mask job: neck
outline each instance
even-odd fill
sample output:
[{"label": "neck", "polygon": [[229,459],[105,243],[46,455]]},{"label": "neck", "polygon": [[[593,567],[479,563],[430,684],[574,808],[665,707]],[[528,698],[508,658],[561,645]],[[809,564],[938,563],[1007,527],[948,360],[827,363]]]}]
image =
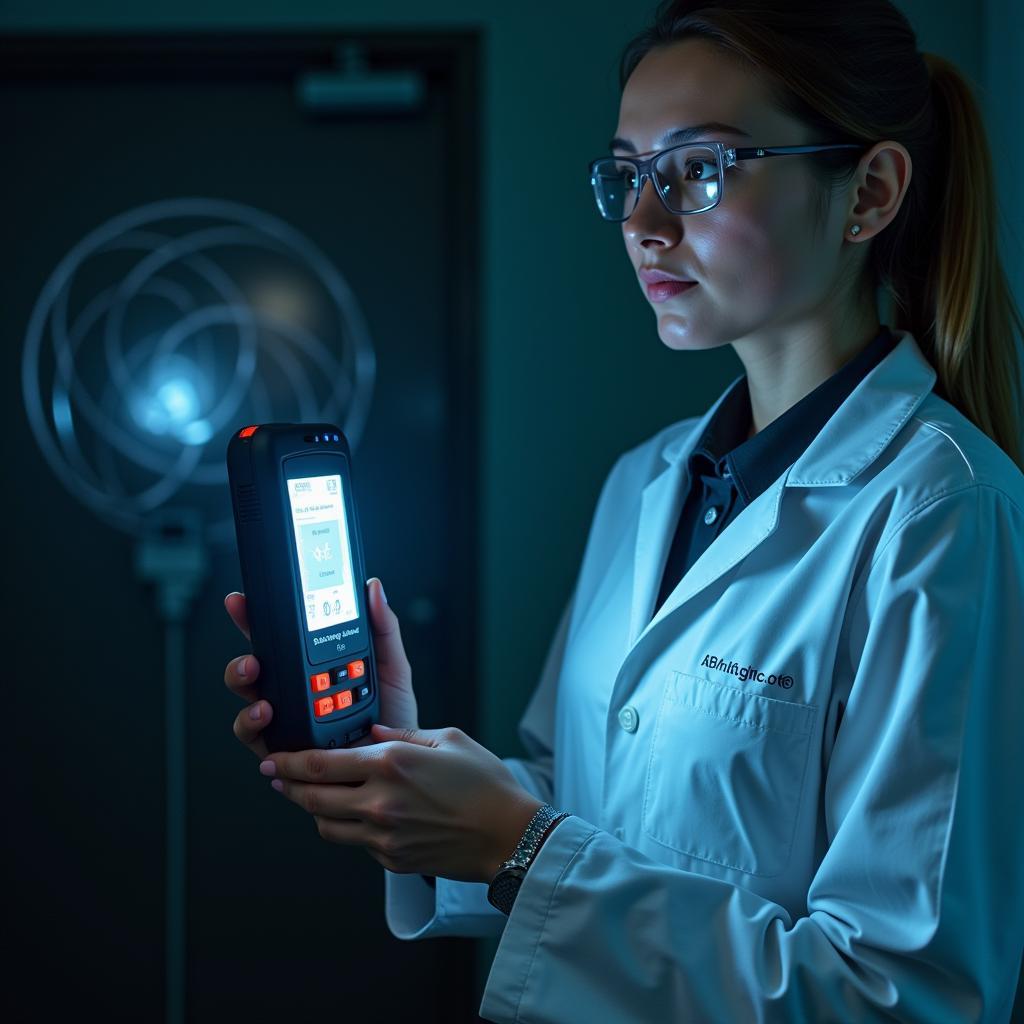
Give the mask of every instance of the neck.
[{"label": "neck", "polygon": [[795,335],[748,338],[733,344],[746,368],[752,418],[748,439],[772,422],[858,355],[877,335],[881,327],[876,312],[862,317],[848,329],[841,331],[824,330]]}]

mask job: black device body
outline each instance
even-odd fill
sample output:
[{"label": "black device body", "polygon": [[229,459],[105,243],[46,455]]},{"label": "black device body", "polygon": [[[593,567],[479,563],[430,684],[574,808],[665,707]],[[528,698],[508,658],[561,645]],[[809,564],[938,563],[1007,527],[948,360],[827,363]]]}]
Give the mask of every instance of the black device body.
[{"label": "black device body", "polygon": [[236,430],[227,446],[227,466],[252,647],[260,666],[256,687],[273,708],[273,717],[262,733],[270,751],[341,747],[368,733],[379,714],[379,690],[366,595],[364,556],[352,483],[351,451],[342,430],[330,423],[265,423]]}]

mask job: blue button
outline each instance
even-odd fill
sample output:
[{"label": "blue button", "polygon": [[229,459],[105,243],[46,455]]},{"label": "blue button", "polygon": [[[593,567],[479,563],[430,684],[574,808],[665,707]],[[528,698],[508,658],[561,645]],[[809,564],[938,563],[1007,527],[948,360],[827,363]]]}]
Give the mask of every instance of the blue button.
[{"label": "blue button", "polygon": [[705,513],[704,520],[705,524],[711,525],[717,519],[718,511],[716,508],[712,507]]},{"label": "blue button", "polygon": [[636,731],[638,724],[638,715],[634,707],[627,705],[622,708],[618,714],[618,719],[621,727],[626,731],[631,733]]}]

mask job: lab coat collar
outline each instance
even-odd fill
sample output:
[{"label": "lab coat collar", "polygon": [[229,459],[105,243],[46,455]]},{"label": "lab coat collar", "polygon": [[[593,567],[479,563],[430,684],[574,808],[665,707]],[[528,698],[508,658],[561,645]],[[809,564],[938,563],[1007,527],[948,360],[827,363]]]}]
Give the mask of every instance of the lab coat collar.
[{"label": "lab coat collar", "polygon": [[650,480],[642,491],[634,556],[634,572],[629,641],[631,649],[657,624],[739,562],[776,530],[784,487],[830,487],[848,484],[880,455],[929,394],[937,376],[909,331],[893,331],[898,341],[893,350],[861,380],[798,459],[777,480],[741,511],[734,522],[700,555],[652,618],[668,549],[689,483],[687,457],[724,401],[743,380],[739,376],[695,424],[668,441],[660,451],[670,466]]},{"label": "lab coat collar", "polygon": [[[916,410],[932,388],[937,375],[908,330],[894,330],[892,335],[899,340],[892,351],[870,371],[840,406],[793,465],[786,479],[786,486],[804,487],[846,485],[875,460]],[[720,407],[736,389],[743,386],[744,375],[739,375],[695,425],[669,440],[662,448],[662,457],[671,464],[679,463],[693,449]]]}]

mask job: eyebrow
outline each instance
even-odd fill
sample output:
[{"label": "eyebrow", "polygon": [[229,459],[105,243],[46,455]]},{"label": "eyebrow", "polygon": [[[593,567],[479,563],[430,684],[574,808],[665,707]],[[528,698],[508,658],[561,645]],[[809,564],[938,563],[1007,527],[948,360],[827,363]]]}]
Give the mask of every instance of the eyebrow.
[{"label": "eyebrow", "polygon": [[[669,130],[656,140],[656,148],[662,148],[669,143],[680,143],[694,140],[709,133],[726,133],[751,138],[750,134],[738,128],[718,122],[707,122],[690,127]],[[633,143],[620,137],[613,137],[609,143],[609,149],[621,149],[635,154],[637,150]]]}]

